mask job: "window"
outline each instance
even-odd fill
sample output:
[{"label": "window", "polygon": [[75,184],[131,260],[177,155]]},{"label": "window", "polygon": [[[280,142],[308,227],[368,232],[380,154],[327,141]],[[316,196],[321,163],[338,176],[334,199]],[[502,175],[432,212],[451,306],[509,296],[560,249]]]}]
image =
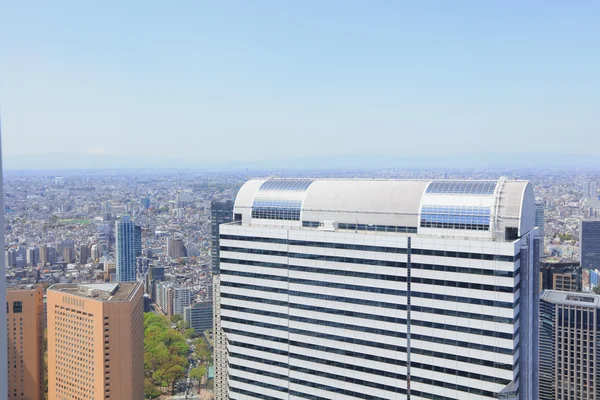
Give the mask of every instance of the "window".
[{"label": "window", "polygon": [[13,313],[22,313],[22,302],[20,301],[13,301]]},{"label": "window", "polygon": [[264,199],[258,198],[254,200],[252,207],[252,218],[284,220],[292,220],[299,221],[302,203],[301,200]]},{"label": "window", "polygon": [[305,191],[315,181],[304,179],[276,179],[272,180],[269,180],[263,183],[259,189],[259,191],[273,190],[290,191]]},{"label": "window", "polygon": [[432,181],[427,188],[426,193],[431,194],[455,194],[478,195],[493,195],[497,184],[497,181]]},{"label": "window", "polygon": [[423,205],[421,212],[420,227],[443,228],[457,229],[480,230],[488,230],[490,225],[490,220],[491,208],[483,206],[457,206],[435,205]]}]

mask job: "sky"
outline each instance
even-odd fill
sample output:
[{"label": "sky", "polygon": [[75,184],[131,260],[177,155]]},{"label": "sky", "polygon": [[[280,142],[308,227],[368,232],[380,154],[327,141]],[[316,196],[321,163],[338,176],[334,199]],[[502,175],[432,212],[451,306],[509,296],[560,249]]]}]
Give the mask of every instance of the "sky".
[{"label": "sky", "polygon": [[0,99],[4,161],[9,167],[52,158],[74,166],[86,159],[192,164],[252,163],[267,160],[380,157],[430,157],[533,152],[541,154],[595,156],[600,146],[600,1],[367,1],[337,0],[269,1],[59,1],[49,2],[0,0]]}]

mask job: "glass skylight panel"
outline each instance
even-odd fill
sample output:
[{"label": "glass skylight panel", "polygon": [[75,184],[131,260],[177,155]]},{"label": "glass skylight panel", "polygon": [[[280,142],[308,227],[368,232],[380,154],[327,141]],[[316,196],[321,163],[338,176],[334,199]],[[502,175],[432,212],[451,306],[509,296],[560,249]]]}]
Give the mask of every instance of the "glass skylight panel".
[{"label": "glass skylight panel", "polygon": [[497,184],[497,181],[432,181],[425,192],[429,194],[454,194],[477,195],[493,195]]},{"label": "glass skylight panel", "polygon": [[483,206],[429,206],[422,206],[420,225],[422,227],[442,228],[453,229],[482,230],[488,230],[490,225],[491,208]]},{"label": "glass skylight panel", "polygon": [[303,191],[307,190],[310,185],[314,182],[314,180],[300,179],[275,179],[273,180],[269,180],[265,182],[260,186],[259,191],[273,190],[282,191]]},{"label": "glass skylight panel", "polygon": [[299,221],[302,203],[303,202],[300,200],[270,199],[255,199],[252,208],[252,218],[283,220],[292,220]]}]

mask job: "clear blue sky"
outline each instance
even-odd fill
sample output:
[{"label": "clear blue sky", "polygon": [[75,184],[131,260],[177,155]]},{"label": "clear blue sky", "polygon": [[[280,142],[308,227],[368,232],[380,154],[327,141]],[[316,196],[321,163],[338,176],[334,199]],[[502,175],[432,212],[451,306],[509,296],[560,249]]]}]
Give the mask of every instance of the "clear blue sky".
[{"label": "clear blue sky", "polygon": [[532,151],[592,154],[600,148],[600,1],[260,1],[128,1],[61,1],[49,2],[0,0],[0,97],[3,121],[3,147],[6,156],[58,153],[129,155],[205,162],[310,156],[359,154],[380,155]]}]

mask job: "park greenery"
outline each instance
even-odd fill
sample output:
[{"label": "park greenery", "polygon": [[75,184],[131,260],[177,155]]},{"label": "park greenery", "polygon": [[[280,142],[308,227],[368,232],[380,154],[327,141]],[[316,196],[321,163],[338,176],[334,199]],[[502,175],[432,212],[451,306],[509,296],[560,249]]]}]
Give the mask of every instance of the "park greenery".
[{"label": "park greenery", "polygon": [[153,398],[162,394],[167,390],[174,391],[178,381],[186,376],[186,370],[188,366],[188,361],[187,357],[189,348],[183,335],[178,331],[170,328],[172,323],[165,317],[157,315],[153,313],[146,313],[144,316],[144,363],[146,374],[144,386],[145,390],[145,396]]},{"label": "park greenery", "polygon": [[184,337],[186,339],[192,340],[195,350],[195,357],[200,363],[211,364],[212,359],[212,355],[210,347],[206,340],[200,336],[198,334],[193,328],[190,328],[188,324],[184,321],[182,316],[178,314],[174,314],[170,320],[172,325],[175,325]]},{"label": "park greenery", "polygon": [[190,377],[199,381],[199,382],[202,381],[203,377],[205,377],[207,370],[205,364],[200,366],[192,369],[190,373]]}]

